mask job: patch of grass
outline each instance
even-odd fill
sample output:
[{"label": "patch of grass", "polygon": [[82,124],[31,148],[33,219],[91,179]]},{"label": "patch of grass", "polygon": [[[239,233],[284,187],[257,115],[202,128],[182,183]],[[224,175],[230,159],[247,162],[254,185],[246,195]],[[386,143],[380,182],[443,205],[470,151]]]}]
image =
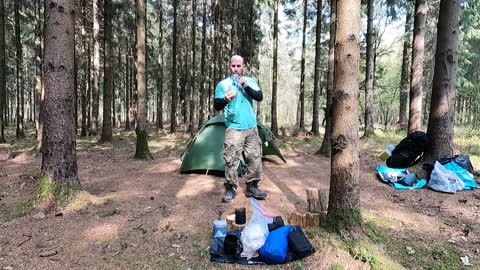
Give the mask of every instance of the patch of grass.
[{"label": "patch of grass", "polygon": [[[405,240],[397,240],[391,239],[386,246],[389,253],[395,258],[404,266],[408,268],[416,268],[421,266],[428,270],[448,270],[461,269],[463,265],[460,259],[463,253],[457,246],[449,243],[442,243],[430,241],[411,239],[407,241]],[[413,253],[407,249],[408,248],[414,251]]]},{"label": "patch of grass", "polygon": [[96,212],[97,216],[98,216],[101,218],[103,218],[111,216],[118,214],[122,213],[121,212],[118,208],[118,203],[115,202],[109,199],[105,201],[106,202],[102,205],[101,209]]},{"label": "patch of grass", "polygon": [[61,206],[65,206],[69,204],[73,200],[75,196],[81,189],[80,183],[76,184],[68,185],[57,184],[52,181],[46,176],[41,176],[39,179],[37,195],[36,199],[35,204],[40,204],[48,200],[52,196],[57,204]]},{"label": "patch of grass", "polygon": [[35,242],[34,247],[38,249],[41,249],[47,247],[47,244],[44,242],[40,240],[40,241]]},{"label": "patch of grass", "polygon": [[0,213],[0,216],[1,220],[6,221],[10,221],[15,219],[21,217],[25,216],[31,213],[33,209],[33,205],[31,201],[29,200],[30,201],[22,202],[18,203],[6,209]]},{"label": "patch of grass", "polygon": [[337,263],[333,263],[328,269],[329,270],[343,270],[345,269],[341,264]]}]

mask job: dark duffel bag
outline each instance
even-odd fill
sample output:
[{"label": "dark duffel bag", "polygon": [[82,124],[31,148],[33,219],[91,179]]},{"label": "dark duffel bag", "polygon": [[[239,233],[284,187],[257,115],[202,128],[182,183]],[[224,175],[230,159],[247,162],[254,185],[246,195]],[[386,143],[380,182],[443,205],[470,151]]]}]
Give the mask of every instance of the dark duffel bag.
[{"label": "dark duffel bag", "polygon": [[289,251],[293,252],[296,256],[298,260],[302,258],[310,255],[314,253],[315,251],[314,247],[312,245],[306,237],[303,231],[300,226],[294,226],[288,236],[288,245]]}]

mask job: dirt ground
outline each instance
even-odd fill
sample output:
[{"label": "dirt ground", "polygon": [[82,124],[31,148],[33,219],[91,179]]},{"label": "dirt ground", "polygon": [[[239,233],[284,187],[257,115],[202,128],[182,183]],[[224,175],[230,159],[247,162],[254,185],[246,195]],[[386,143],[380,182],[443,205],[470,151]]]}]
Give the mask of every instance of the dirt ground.
[{"label": "dirt ground", "polygon": [[[45,216],[37,212],[9,221],[0,221],[0,269],[239,269],[327,269],[336,263],[347,269],[370,269],[369,265],[353,258],[347,253],[320,242],[315,242],[317,252],[303,261],[280,266],[253,266],[225,265],[209,262],[208,248],[211,237],[212,220],[216,219],[216,211],[233,212],[235,207],[250,207],[241,187],[239,196],[230,204],[220,203],[223,192],[222,178],[204,175],[179,175],[178,170],[181,162],[177,154],[183,149],[186,139],[163,134],[150,147],[155,158],[151,161],[139,161],[132,158],[134,151],[134,139],[131,135],[117,140],[113,144],[99,145],[81,141],[78,146],[78,166],[81,183],[86,192],[80,200],[88,205],[59,210]],[[407,242],[411,240],[449,242],[462,250],[462,256],[467,256],[474,265],[467,269],[479,269],[480,253],[480,190],[460,192],[454,195],[438,193],[428,189],[400,191],[394,190],[378,181],[375,175],[375,168],[380,162],[370,155],[362,154],[360,167],[361,205],[364,216],[383,224],[390,238]],[[286,165],[276,159],[264,161],[264,172],[261,187],[268,192],[268,198],[262,203],[275,214],[286,217],[294,210],[304,210],[306,206],[305,188],[310,187],[329,189],[329,159],[312,155],[286,146],[282,151],[287,161]],[[0,148],[0,212],[33,198],[36,191],[36,183],[42,156],[22,153],[14,156],[9,148]],[[406,263],[405,269],[423,269]]]}]

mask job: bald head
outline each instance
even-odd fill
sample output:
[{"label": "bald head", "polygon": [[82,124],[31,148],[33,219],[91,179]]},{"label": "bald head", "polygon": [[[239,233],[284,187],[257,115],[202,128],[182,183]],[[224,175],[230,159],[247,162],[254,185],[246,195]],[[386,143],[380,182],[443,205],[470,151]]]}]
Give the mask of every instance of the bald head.
[{"label": "bald head", "polygon": [[235,55],[231,57],[230,62],[230,70],[232,74],[234,74],[241,75],[243,70],[244,64],[244,58],[238,55]]},{"label": "bald head", "polygon": [[234,63],[241,62],[242,65],[244,62],[243,56],[242,58],[240,55],[233,55],[230,60],[230,63],[236,62]]}]

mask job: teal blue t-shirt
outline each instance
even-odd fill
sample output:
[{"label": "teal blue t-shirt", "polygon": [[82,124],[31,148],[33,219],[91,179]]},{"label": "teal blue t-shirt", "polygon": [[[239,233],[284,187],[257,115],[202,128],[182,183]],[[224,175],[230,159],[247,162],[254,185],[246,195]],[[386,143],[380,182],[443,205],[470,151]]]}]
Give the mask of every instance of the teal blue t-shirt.
[{"label": "teal blue t-shirt", "polygon": [[[253,128],[257,126],[256,116],[253,107],[252,99],[246,92],[241,85],[233,80],[232,78],[228,77],[220,82],[216,87],[215,92],[215,98],[224,98],[226,92],[235,90],[238,94],[224,107],[225,121],[227,127],[238,130],[243,130]],[[256,81],[252,78],[246,76],[247,85],[255,91],[261,91]]]}]

